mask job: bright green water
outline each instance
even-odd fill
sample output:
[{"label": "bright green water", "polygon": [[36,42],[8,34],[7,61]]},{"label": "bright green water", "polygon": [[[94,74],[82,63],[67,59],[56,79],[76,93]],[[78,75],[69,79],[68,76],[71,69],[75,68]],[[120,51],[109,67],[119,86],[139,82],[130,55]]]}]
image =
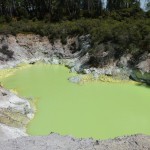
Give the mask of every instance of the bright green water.
[{"label": "bright green water", "polygon": [[77,137],[91,137],[99,139],[100,137],[101,139],[112,138],[118,136],[134,134],[139,133],[150,134],[150,89],[145,87],[139,86],[132,84],[119,84],[97,83],[95,82],[91,83],[87,83],[83,85],[78,85],[70,83],[67,79],[70,75],[68,69],[62,66],[57,66],[45,65],[39,64],[22,70],[18,70],[15,74],[4,80],[3,81],[4,86],[9,89],[17,89],[20,95],[26,97],[32,97],[39,100],[36,104],[37,108],[37,112],[34,119],[30,123],[27,128],[27,132],[31,135],[47,135],[51,132],[55,132],[59,133],[63,135],[71,135]]}]

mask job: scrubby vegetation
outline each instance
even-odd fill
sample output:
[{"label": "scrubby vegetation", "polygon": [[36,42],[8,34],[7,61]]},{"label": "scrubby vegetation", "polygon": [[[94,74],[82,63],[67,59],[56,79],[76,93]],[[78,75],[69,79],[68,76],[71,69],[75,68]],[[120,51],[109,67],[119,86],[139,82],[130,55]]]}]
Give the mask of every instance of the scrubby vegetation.
[{"label": "scrubby vegetation", "polygon": [[[72,21],[68,21],[55,23],[46,23],[42,21],[22,20],[20,21],[7,23],[5,24],[1,24],[0,29],[0,33],[7,34],[11,34],[15,35],[18,33],[34,33],[39,34],[42,36],[48,36],[51,42],[60,37],[62,41],[65,45],[66,39],[69,36],[76,36],[88,34],[91,34],[92,42],[92,47],[91,51],[92,55],[97,56],[93,58],[96,62],[96,58],[102,55],[102,52],[107,52],[108,50],[110,55],[115,52],[114,57],[118,57],[123,53],[130,53],[134,55],[137,55],[144,52],[145,51],[150,51],[150,19],[142,16],[143,17],[137,18],[132,17],[130,18],[123,18],[122,20],[118,20],[111,17],[108,17],[104,19],[98,18],[100,19],[81,19]],[[109,57],[109,55],[106,56]]]},{"label": "scrubby vegetation", "polygon": [[[42,36],[48,36],[50,41],[52,42],[56,39],[60,38],[65,45],[67,36],[77,36],[81,35],[90,34],[92,39],[92,47],[90,51],[91,57],[91,63],[97,64],[101,60],[103,64],[108,63],[109,57],[119,58],[121,54],[130,53],[135,56],[135,62],[137,56],[142,53],[146,51],[150,51],[150,11],[144,12],[140,7],[140,2],[137,0],[108,0],[106,8],[103,7],[103,2],[100,0],[83,0],[75,1],[67,0],[63,1],[57,0],[23,1],[24,0],[17,1],[13,0],[14,4],[12,6],[12,1],[8,0],[9,3],[1,2],[0,10],[0,33],[5,34],[11,34],[15,35],[18,33],[32,33],[39,34]],[[102,60],[105,54],[108,59]],[[149,2],[147,5],[147,11],[149,8]]]}]

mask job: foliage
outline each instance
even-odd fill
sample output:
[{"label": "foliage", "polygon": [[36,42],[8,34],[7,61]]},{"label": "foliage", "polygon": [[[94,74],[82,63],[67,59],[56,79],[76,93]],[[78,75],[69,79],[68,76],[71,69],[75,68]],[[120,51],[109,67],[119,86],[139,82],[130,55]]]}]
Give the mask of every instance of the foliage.
[{"label": "foliage", "polygon": [[138,50],[139,51],[145,50],[150,51],[150,19],[148,18],[139,19],[131,18],[126,18],[120,21],[108,17],[104,19],[83,19],[72,21],[67,21],[55,23],[46,23],[43,21],[21,20],[16,22],[16,21],[11,22],[8,24],[4,24],[0,26],[0,33],[4,33],[7,34],[9,33],[15,35],[18,33],[34,33],[39,34],[42,36],[48,36],[50,40],[55,40],[53,39],[61,38],[64,44],[65,44],[67,36],[74,36],[86,34],[90,34],[92,35],[92,39],[93,47],[95,47],[101,44],[111,43],[113,44],[109,44],[118,50],[123,51],[131,51],[129,52],[134,53]]},{"label": "foliage", "polygon": [[[108,52],[106,62],[111,57],[117,58],[121,55],[125,53],[130,53],[136,55],[145,51],[150,51],[150,11],[145,12],[140,8],[140,4],[139,0],[107,0],[107,5],[106,9],[104,8],[101,0],[31,0],[8,0],[0,2],[0,33],[7,34],[11,34],[15,35],[19,33],[32,33],[39,34],[42,36],[47,36],[52,43],[56,39],[61,39],[62,43],[66,45],[66,38],[69,36],[78,36],[80,35],[91,34],[92,40],[92,48],[90,52],[91,56],[95,62],[100,60],[103,52]],[[6,51],[10,58],[12,54],[7,50]],[[1,51],[4,53],[3,48]]]},{"label": "foliage", "polygon": [[[130,10],[129,14],[133,16],[135,9],[137,13],[140,9],[140,1],[138,0],[107,0],[107,7],[105,8],[103,3],[105,2],[102,0],[4,0],[6,1],[2,0],[0,2],[0,16],[6,17],[6,20],[9,22],[12,18],[16,18],[18,20],[25,18],[29,19],[33,19],[36,18],[39,20],[46,20],[46,22],[51,21],[49,22],[54,22],[62,20],[66,20],[78,19],[82,17],[89,18],[94,18],[105,15],[107,12],[111,13],[115,11],[119,11],[123,9],[126,10]],[[148,9],[149,7],[149,3],[148,1],[147,8]],[[127,12],[124,13],[127,15]],[[130,13],[132,12],[133,14]]]}]

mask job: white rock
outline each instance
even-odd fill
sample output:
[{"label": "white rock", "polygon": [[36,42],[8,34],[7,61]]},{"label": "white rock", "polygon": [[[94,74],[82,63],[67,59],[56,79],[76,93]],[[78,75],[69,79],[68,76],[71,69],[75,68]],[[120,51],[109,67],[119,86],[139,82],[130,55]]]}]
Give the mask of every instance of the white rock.
[{"label": "white rock", "polygon": [[19,129],[17,128],[11,127],[1,124],[0,125],[0,141],[16,138],[24,136],[28,136],[27,135],[23,129]]}]

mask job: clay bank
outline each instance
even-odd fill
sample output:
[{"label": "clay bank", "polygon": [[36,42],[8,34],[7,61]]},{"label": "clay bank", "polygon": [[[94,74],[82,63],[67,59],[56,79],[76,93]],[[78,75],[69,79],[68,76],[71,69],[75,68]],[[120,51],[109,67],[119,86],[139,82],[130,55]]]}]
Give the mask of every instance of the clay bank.
[{"label": "clay bank", "polygon": [[[84,137],[92,137],[98,139],[102,139],[113,138],[117,136],[129,135],[138,133],[149,134],[148,108],[149,104],[149,86],[140,84],[143,83],[149,84],[149,77],[150,65],[149,60],[150,55],[146,52],[140,55],[137,64],[131,65],[132,55],[128,54],[123,54],[117,60],[103,48],[102,49],[99,59],[100,67],[95,67],[92,62],[92,56],[90,55],[91,43],[91,39],[90,35],[68,38],[67,42],[64,46],[59,39],[51,43],[47,37],[40,37],[39,35],[27,34],[29,35],[19,34],[15,36],[9,35],[0,35],[0,65],[1,71],[0,75],[1,83],[5,88],[1,87],[0,112],[0,117],[1,127],[0,131],[1,139],[6,141],[2,144],[10,145],[13,141],[19,150],[19,140],[24,142],[29,141],[30,149],[36,149],[37,145],[42,146],[37,141],[46,139],[49,149],[56,149],[60,147],[59,149],[105,149],[110,148],[114,149],[126,141],[128,145],[126,148],[126,144],[122,145],[123,149],[149,149],[149,137],[140,135],[105,141],[85,140],[75,139],[68,137],[64,137],[54,134],[48,137],[31,137],[23,138],[7,141],[7,139],[10,139],[23,136],[27,136],[27,133],[34,135],[47,135],[51,132],[57,132],[63,135],[72,135],[79,138]],[[51,95],[52,99],[48,100],[52,111],[48,112],[49,108],[44,109],[46,101],[44,101],[46,94],[44,93],[49,93],[52,91]],[[44,116],[47,113],[51,114],[49,122],[46,124],[43,119],[42,112]],[[43,91],[43,95],[36,95],[36,90],[44,89],[42,83],[45,83],[47,88]],[[78,85],[68,82],[80,83],[93,80],[93,82],[82,85]],[[77,107],[75,111],[69,115],[67,109],[71,112],[73,109],[72,104]],[[64,125],[63,123],[63,119],[72,120],[70,126],[67,126],[68,122],[66,120]],[[31,65],[26,67],[18,67],[18,65],[23,63]],[[28,87],[29,81],[35,79],[31,88]],[[50,64],[63,65],[70,69],[61,66],[57,66],[57,70],[54,66],[50,66]],[[47,77],[43,80],[39,80],[40,76],[44,76],[45,73]],[[34,100],[37,99],[36,110],[33,106]],[[140,83],[130,83],[130,79],[138,81]],[[114,123],[112,116],[116,110],[116,116]],[[57,86],[56,82],[51,78],[57,77],[55,81],[62,84]],[[119,95],[120,92],[120,97],[116,97],[116,101],[113,101],[113,96]],[[58,108],[63,112],[61,117],[57,110]],[[61,99],[61,94],[66,93],[66,97]],[[5,89],[15,89],[18,93],[14,94],[15,90],[11,91]],[[45,67],[35,63],[40,61]],[[62,88],[63,84],[67,84],[68,88]],[[69,104],[70,101],[70,106],[65,107],[61,104]],[[49,86],[55,82],[56,87],[51,87]],[[107,120],[106,124],[101,123],[101,120]],[[124,130],[128,130],[130,132],[125,132],[121,129],[124,125]],[[85,113],[81,115],[82,109],[84,108]],[[131,96],[131,100],[127,98],[129,94]],[[54,148],[51,144],[53,138]],[[106,63],[101,65],[101,60]],[[121,118],[120,123],[124,123],[119,125],[119,118]],[[117,94],[115,88],[120,91]],[[117,84],[121,81],[123,85]],[[101,130],[97,131],[100,125]],[[109,83],[107,82],[115,82],[115,84]],[[80,100],[80,93],[81,95],[82,103]],[[110,128],[112,124],[115,128]],[[41,131],[43,127],[46,131]],[[47,149],[44,145],[42,149]],[[26,76],[24,81],[21,79]],[[40,83],[40,86],[34,83]],[[68,95],[68,89],[71,90]],[[86,93],[88,98],[84,97]],[[119,116],[119,110],[122,111]],[[128,88],[129,92],[125,93]],[[50,130],[46,129],[51,126]],[[108,102],[108,106],[104,104]],[[86,123],[90,126],[85,126]],[[108,58],[111,60],[107,62]],[[111,90],[113,86],[114,91]],[[57,101],[59,104],[55,105]],[[40,122],[44,124],[39,125]],[[92,93],[90,98],[90,92]],[[76,96],[78,100],[76,102]],[[111,106],[109,104],[111,100]],[[34,114],[36,114],[33,120]],[[104,81],[108,83],[103,83]],[[114,108],[114,103],[116,103]],[[76,119],[79,115],[80,117]],[[28,130],[26,131],[26,126]],[[91,135],[93,133],[96,135]]]}]

